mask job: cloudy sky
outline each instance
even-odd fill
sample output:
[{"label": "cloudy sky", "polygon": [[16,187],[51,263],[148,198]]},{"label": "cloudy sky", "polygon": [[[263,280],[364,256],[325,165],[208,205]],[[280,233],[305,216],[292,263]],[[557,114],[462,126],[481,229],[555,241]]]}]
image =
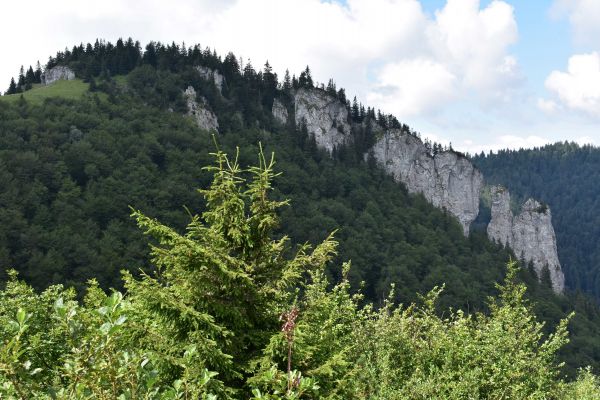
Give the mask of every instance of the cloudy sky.
[{"label": "cloudy sky", "polygon": [[23,1],[1,0],[0,5],[0,87],[5,90],[11,77],[16,75],[20,66],[44,62],[58,50],[101,37],[111,41],[130,36],[144,44],[151,40],[192,44],[196,43],[213,48],[223,55],[230,50],[259,67],[268,59],[277,72],[300,72],[308,63],[317,82],[326,82],[330,77],[365,104],[392,113],[424,135],[443,142],[451,142],[455,149],[473,152],[489,149],[531,147],[560,140],[600,144],[600,0],[214,0],[111,0],[95,1],[83,0]]}]

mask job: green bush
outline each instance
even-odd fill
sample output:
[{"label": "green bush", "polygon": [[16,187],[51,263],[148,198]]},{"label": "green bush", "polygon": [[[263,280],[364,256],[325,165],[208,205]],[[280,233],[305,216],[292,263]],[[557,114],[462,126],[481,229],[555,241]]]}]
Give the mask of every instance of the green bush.
[{"label": "green bush", "polygon": [[215,176],[209,188],[201,191],[208,207],[201,216],[192,216],[184,235],[134,210],[132,214],[143,231],[154,238],[151,248],[155,272],[136,277],[124,272],[126,296],[117,291],[107,294],[91,280],[84,301],[78,303],[74,290],[55,285],[39,294],[12,274],[0,298],[0,394],[4,399],[215,399],[219,398],[293,399],[599,399],[600,381],[589,370],[582,370],[577,381],[568,383],[562,379],[556,353],[567,341],[567,318],[547,337],[524,297],[525,286],[517,281],[517,264],[510,263],[498,298],[489,300],[490,314],[448,310],[440,316],[435,307],[441,288],[432,289],[418,304],[395,306],[393,290],[383,307],[375,309],[358,294],[351,294],[349,279],[350,264],[343,264],[341,282],[331,287],[324,268],[335,258],[337,244],[331,236],[313,249],[303,245],[292,256],[288,237],[271,238],[278,221],[276,210],[287,203],[269,199],[274,162],[259,154],[259,165],[245,170],[221,152],[216,152],[216,165],[208,168]]}]

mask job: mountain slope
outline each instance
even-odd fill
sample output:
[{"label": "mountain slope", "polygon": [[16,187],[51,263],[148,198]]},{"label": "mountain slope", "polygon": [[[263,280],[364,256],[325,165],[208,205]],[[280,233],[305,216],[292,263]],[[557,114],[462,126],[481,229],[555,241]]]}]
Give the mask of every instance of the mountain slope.
[{"label": "mountain slope", "polygon": [[[356,290],[364,280],[366,299],[379,305],[388,294],[391,282],[396,284],[395,300],[406,303],[437,285],[446,285],[438,306],[484,311],[487,296],[496,293],[495,282],[501,280],[510,252],[488,241],[485,235],[476,232],[465,238],[458,220],[428,203],[423,196],[412,194],[363,156],[374,140],[366,130],[352,130],[353,144],[339,147],[330,153],[319,150],[312,136],[292,119],[283,126],[271,113],[276,94],[284,101],[294,87],[313,87],[307,70],[298,78],[284,79],[278,90],[278,80],[268,66],[258,72],[248,65],[241,71],[233,54],[223,60],[209,52],[154,45],[131,64],[115,62],[107,50],[102,57],[74,50],[68,57],[61,52],[52,63],[63,62],[90,81],[90,91],[79,100],[48,99],[40,103],[0,99],[0,173],[4,184],[0,193],[0,266],[17,268],[25,279],[38,288],[61,282],[81,287],[87,279],[96,278],[104,288],[120,285],[119,269],[135,270],[149,267],[145,242],[128,215],[129,205],[182,230],[189,218],[182,205],[196,212],[204,209],[199,195],[193,190],[207,185],[210,174],[202,170],[215,146],[210,133],[197,128],[193,119],[185,116],[187,109],[183,93],[190,85],[219,122],[218,145],[232,155],[238,145],[240,165],[254,165],[259,143],[276,154],[282,174],[275,182],[275,194],[279,199],[289,198],[294,207],[283,209],[281,231],[290,234],[296,244],[321,242],[333,229],[340,244],[338,260],[353,260],[349,279]],[[547,282],[538,283],[534,272],[524,269],[521,276],[528,284],[540,316],[552,326],[572,309],[580,310],[572,324],[573,341],[563,354],[571,369],[598,361],[600,342],[593,332],[600,322],[597,309],[583,297],[554,296]],[[349,117],[355,122],[374,120],[380,125],[411,132],[391,116],[375,115],[375,110],[349,105]],[[221,89],[198,73],[197,65],[219,70],[226,80]],[[325,91],[345,102],[345,93],[331,84]],[[109,66],[115,70],[93,72],[100,66]],[[110,76],[123,73],[117,80]]]},{"label": "mountain slope", "polygon": [[598,212],[600,208],[600,149],[590,146],[583,146],[564,142],[530,150],[502,151],[495,154],[473,156],[473,161],[484,173],[488,184],[502,184],[520,199],[532,196],[543,201],[551,206],[559,253],[566,279],[566,286],[574,290],[581,290],[600,298],[600,247],[598,243],[600,236],[600,219]]}]

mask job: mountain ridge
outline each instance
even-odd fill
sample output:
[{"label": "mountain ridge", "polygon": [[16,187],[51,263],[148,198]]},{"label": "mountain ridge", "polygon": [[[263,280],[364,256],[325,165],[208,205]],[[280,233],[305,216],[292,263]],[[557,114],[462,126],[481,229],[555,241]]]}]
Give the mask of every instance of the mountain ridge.
[{"label": "mountain ridge", "polygon": [[[415,296],[445,282],[447,288],[440,298],[441,308],[454,307],[466,310],[485,310],[484,299],[494,292],[494,282],[500,281],[509,252],[493,244],[477,231],[465,238],[463,227],[450,215],[432,207],[421,194],[409,194],[405,187],[396,183],[365,155],[382,132],[367,129],[371,120],[380,127],[417,135],[396,119],[345,101],[350,110],[352,146],[333,147],[331,153],[320,149],[306,127],[296,125],[291,99],[293,85],[300,86],[300,80],[291,78],[287,90],[285,78],[280,92],[274,85],[268,68],[258,72],[249,67],[234,69],[236,57],[216,60],[210,52],[200,61],[179,51],[161,51],[155,67],[148,61],[134,67],[125,76],[108,73],[88,77],[90,91],[77,101],[50,99],[38,104],[3,105],[0,97],[1,128],[5,135],[1,148],[6,182],[35,182],[12,187],[2,201],[12,207],[3,212],[2,264],[17,266],[28,280],[37,279],[42,286],[52,279],[70,284],[89,278],[92,272],[100,277],[102,288],[114,285],[110,279],[122,265],[134,270],[145,262],[136,235],[127,229],[127,206],[133,204],[180,228],[187,215],[178,208],[184,204],[195,210],[204,207],[189,194],[204,181],[200,166],[206,165],[212,142],[208,133],[193,126],[195,120],[183,116],[188,112],[183,92],[190,84],[219,120],[218,144],[234,155],[238,145],[241,165],[253,165],[258,141],[277,152],[285,179],[277,179],[277,195],[291,199],[295,209],[282,211],[283,230],[302,242],[317,243],[337,227],[341,258],[354,260],[348,276],[355,289],[364,281],[365,297],[379,305],[386,298],[391,283],[396,283],[395,300],[409,303]],[[570,295],[558,299],[525,268],[522,273],[549,326],[579,301]],[[583,364],[576,359],[594,351],[596,344],[589,334],[588,315],[583,313],[574,330],[579,346],[569,354],[571,369]],[[220,92],[213,80],[199,76],[197,65],[219,70],[226,80]],[[276,97],[289,113],[288,124],[281,124],[272,113]],[[60,219],[64,232],[44,233],[43,227],[54,223],[54,218]],[[346,94],[332,85],[322,91],[342,102]],[[128,247],[136,250],[137,264],[123,256]],[[423,143],[426,151],[442,153],[441,145]],[[45,211],[33,207],[43,193]],[[79,58],[72,67],[93,68]],[[60,254],[56,246],[64,246],[70,254]],[[94,251],[101,255],[100,262],[94,259]],[[306,82],[309,77],[305,70],[301,77]],[[58,177],[48,176],[47,171],[53,171]],[[26,254],[35,254],[37,258],[26,258]]]}]

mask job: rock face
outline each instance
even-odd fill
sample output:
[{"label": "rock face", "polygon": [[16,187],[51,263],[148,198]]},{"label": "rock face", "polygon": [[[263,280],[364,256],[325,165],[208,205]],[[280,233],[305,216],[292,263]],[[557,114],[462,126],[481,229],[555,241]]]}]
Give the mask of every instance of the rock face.
[{"label": "rock face", "polygon": [[75,75],[73,71],[69,68],[65,66],[57,66],[45,71],[41,76],[41,82],[45,85],[49,85],[59,80],[71,80],[75,79]]},{"label": "rock face", "polygon": [[348,143],[350,139],[350,126],[348,122],[348,113],[345,105],[341,103],[338,99],[328,95],[325,91],[317,89],[308,89],[302,88],[297,90],[294,96],[295,110],[295,122],[298,127],[305,123],[308,133],[313,135],[318,146],[325,149],[331,154],[335,148]]},{"label": "rock face", "polygon": [[224,78],[217,70],[213,70],[207,67],[201,66],[196,66],[196,69],[199,73],[202,78],[206,80],[213,80],[219,92],[222,92],[223,82],[224,84]]},{"label": "rock face", "polygon": [[207,108],[206,100],[202,98],[202,100],[199,104],[196,100],[196,90],[191,86],[189,86],[184,93],[186,99],[188,110],[188,115],[193,117],[200,128],[209,131],[213,130],[218,132],[218,128],[219,126],[217,118],[214,113]]},{"label": "rock face", "polygon": [[495,240],[513,249],[516,256],[521,257],[528,262],[532,262],[534,269],[540,278],[544,268],[548,267],[553,290],[558,293],[562,293],[564,289],[564,277],[558,257],[555,234],[551,220],[551,212],[548,206],[544,205],[533,199],[529,199],[523,204],[519,215],[514,216],[510,208],[510,195],[507,189],[500,186],[493,186],[491,190],[492,201],[491,212],[492,218],[487,229],[488,236],[491,240]]},{"label": "rock face", "polygon": [[[483,176],[466,157],[453,151],[444,151],[433,155],[418,137],[400,130],[386,130],[376,125],[374,130],[378,138],[375,144],[365,155],[366,160],[371,158],[397,181],[405,184],[409,192],[422,194],[432,205],[446,210],[457,218],[462,226],[465,237],[469,232],[470,226],[479,213],[480,194],[483,187]],[[518,216],[513,216],[510,207],[510,194],[503,187],[492,188],[492,219],[487,229],[488,237],[512,248],[516,255],[532,262],[539,277],[547,265],[554,292],[561,293],[564,289],[564,277],[557,253],[556,241],[549,208],[532,199],[526,202]],[[305,125],[307,130],[315,139],[317,145],[332,154],[334,149],[350,143],[352,136],[346,105],[322,90],[301,88],[294,93],[295,124],[299,128]],[[279,100],[275,100],[272,109],[274,118],[284,124],[288,119],[288,111]]]},{"label": "rock face", "polygon": [[288,116],[288,112],[286,108],[278,99],[274,99],[272,109],[272,113],[275,119],[276,120],[283,125],[287,124]]},{"label": "rock face", "polygon": [[422,193],[427,200],[437,207],[445,209],[457,218],[463,227],[464,234],[468,235],[471,222],[477,217],[479,210],[479,198],[483,183],[483,176],[465,157],[452,151],[445,151],[434,156],[430,155],[426,148],[418,137],[396,130],[390,130],[379,139],[370,152],[376,161],[380,165],[397,181],[404,183],[410,193]]}]

